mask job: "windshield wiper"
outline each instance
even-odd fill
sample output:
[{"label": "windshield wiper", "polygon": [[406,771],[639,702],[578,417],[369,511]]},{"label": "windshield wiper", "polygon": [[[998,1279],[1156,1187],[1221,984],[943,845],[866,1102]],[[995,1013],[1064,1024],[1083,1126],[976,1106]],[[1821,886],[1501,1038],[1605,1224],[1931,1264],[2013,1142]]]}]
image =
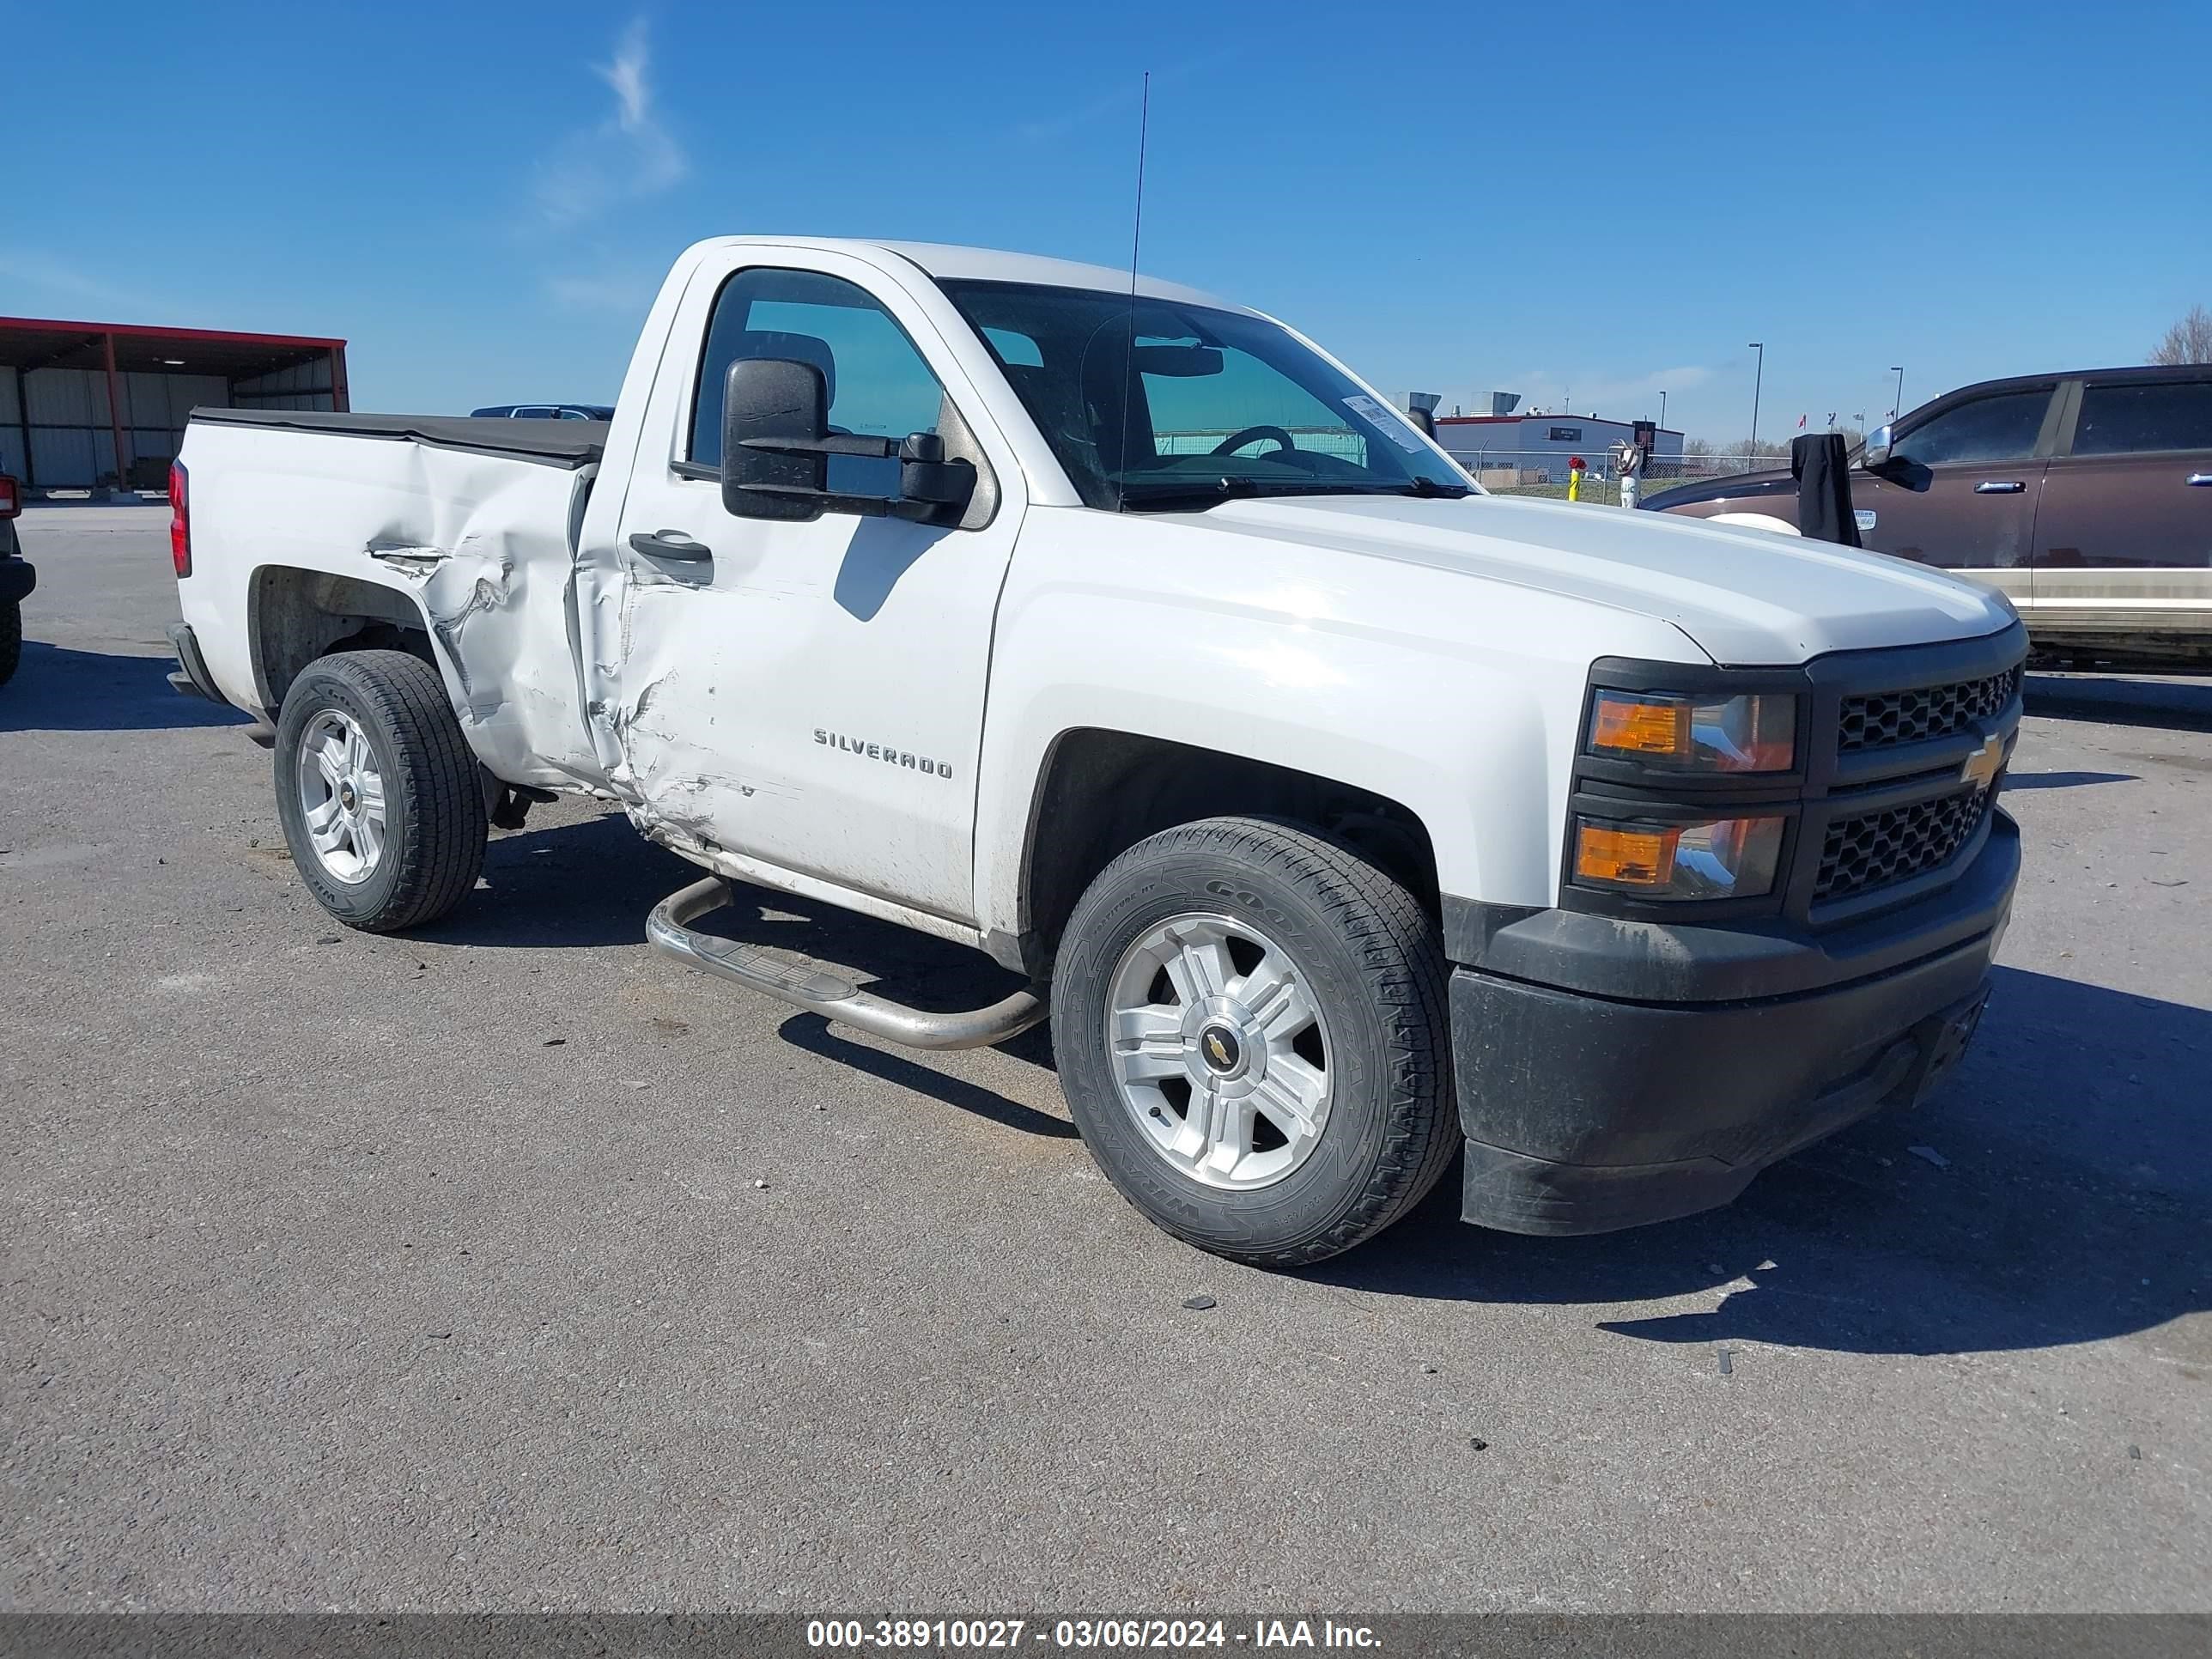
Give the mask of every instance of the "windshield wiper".
[{"label": "windshield wiper", "polygon": [[1122,489],[1122,507],[1129,510],[1165,510],[1202,509],[1231,500],[1267,499],[1341,495],[1410,495],[1424,498],[1457,499],[1474,493],[1466,487],[1442,484],[1422,477],[1405,484],[1364,483],[1350,481],[1305,483],[1260,481],[1247,477],[1227,477]]},{"label": "windshield wiper", "polygon": [[1260,487],[1249,478],[1224,476],[1212,479],[1198,480],[1130,489],[1125,486],[1120,493],[1123,509],[1146,510],[1174,510],[1185,507],[1206,507],[1231,499],[1248,499],[1261,494]]}]

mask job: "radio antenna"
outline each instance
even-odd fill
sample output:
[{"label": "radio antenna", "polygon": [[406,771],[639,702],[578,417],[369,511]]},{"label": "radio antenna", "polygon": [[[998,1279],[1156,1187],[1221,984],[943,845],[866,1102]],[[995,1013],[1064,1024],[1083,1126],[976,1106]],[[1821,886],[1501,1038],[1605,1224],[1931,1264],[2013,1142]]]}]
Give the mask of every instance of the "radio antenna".
[{"label": "radio antenna", "polygon": [[1149,70],[1144,72],[1130,274],[1128,313],[1121,407],[1119,417],[1121,428],[1120,457],[1116,476],[1116,511],[1124,510],[1130,422],[1133,415],[1133,355],[1144,182],[1148,134],[1149,100]]}]

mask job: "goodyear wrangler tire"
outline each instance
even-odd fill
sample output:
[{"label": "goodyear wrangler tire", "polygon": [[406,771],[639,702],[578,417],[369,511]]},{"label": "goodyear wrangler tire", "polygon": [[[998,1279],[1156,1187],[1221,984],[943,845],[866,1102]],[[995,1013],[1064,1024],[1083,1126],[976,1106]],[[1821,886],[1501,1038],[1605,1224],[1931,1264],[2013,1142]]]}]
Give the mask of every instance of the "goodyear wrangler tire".
[{"label": "goodyear wrangler tire", "polygon": [[1301,829],[1257,818],[1214,818],[1170,830],[1133,846],[1104,870],[1079,900],[1061,940],[1052,994],[1055,1060],[1073,1116],[1093,1156],[1124,1196],[1158,1226],[1200,1248],[1237,1261],[1282,1268],[1312,1263],[1350,1249],[1399,1219],[1431,1188],[1456,1150],[1444,964],[1433,922],[1404,887],[1345,846]]},{"label": "goodyear wrangler tire", "polygon": [[331,915],[357,929],[384,933],[420,925],[447,914],[471,890],[481,867],[488,833],[486,807],[477,763],[465,742],[440,677],[430,665],[403,651],[375,649],[329,654],[307,665],[286,692],[274,747],[278,812],[297,872]]}]

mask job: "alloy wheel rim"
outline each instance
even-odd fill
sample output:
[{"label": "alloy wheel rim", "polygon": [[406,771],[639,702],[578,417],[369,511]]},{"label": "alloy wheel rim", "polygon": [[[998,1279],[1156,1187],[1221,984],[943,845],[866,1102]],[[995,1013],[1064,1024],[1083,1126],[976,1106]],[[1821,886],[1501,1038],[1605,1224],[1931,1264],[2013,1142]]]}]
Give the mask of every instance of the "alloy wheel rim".
[{"label": "alloy wheel rim", "polygon": [[371,878],[381,862],[386,842],[386,796],[374,750],[361,725],[341,709],[319,711],[302,731],[298,750],[298,790],[306,830],[318,864],[335,880],[352,886]]},{"label": "alloy wheel rim", "polygon": [[1303,971],[1280,945],[1246,921],[1194,912],[1156,924],[1127,947],[1110,979],[1106,1010],[1109,1057],[1118,1097],[1152,1150],[1179,1173],[1210,1187],[1240,1191],[1268,1186],[1290,1176],[1313,1154],[1327,1124],[1333,1094],[1333,1052],[1324,1016]]}]

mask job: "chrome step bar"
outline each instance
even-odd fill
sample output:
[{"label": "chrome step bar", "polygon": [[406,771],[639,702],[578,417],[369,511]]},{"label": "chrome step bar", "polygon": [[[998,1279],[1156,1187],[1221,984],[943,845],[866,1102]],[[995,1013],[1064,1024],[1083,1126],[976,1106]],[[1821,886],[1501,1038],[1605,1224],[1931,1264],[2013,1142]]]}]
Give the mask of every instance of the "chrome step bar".
[{"label": "chrome step bar", "polygon": [[1049,1005],[1034,991],[1025,988],[982,1009],[943,1013],[921,1011],[866,992],[832,974],[782,961],[765,950],[695,929],[689,923],[730,902],[730,886],[721,877],[709,877],[673,893],[651,911],[645,933],[650,945],[668,957],[885,1040],[924,1049],[951,1050],[992,1045],[1009,1039],[1047,1018]]}]

